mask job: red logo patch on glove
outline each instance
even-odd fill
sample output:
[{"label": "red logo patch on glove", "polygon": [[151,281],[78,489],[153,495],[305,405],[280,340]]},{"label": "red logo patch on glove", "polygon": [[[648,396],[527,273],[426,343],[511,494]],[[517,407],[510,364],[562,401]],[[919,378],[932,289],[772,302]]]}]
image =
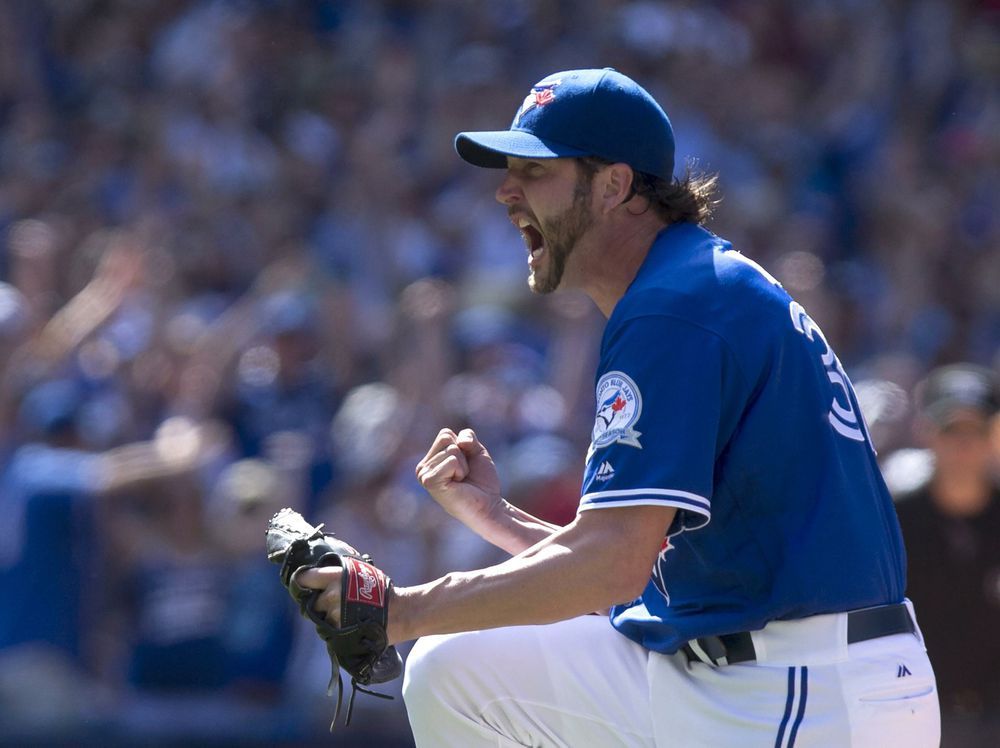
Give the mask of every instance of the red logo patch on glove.
[{"label": "red logo patch on glove", "polygon": [[345,564],[344,569],[349,575],[347,590],[347,599],[352,602],[366,604],[378,607],[384,607],[387,582],[386,578],[382,571],[368,563],[348,557],[343,559]]}]

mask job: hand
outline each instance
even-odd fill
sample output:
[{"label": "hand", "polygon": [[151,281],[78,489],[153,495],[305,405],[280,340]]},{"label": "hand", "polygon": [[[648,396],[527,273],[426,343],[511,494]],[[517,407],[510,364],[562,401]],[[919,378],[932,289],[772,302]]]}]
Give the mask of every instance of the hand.
[{"label": "hand", "polygon": [[342,571],[340,566],[327,566],[323,567],[302,569],[293,575],[293,579],[299,586],[321,591],[315,603],[315,609],[322,614],[336,627],[340,626]]},{"label": "hand", "polygon": [[140,246],[135,238],[123,233],[115,237],[111,244],[102,256],[95,271],[94,278],[115,291],[122,292],[138,288],[145,281],[146,267],[145,250]]},{"label": "hand", "polygon": [[449,428],[440,431],[424,458],[416,465],[416,474],[421,484],[445,510],[471,528],[488,517],[503,502],[500,492],[500,483],[495,464],[485,447],[478,439],[472,429],[464,429],[457,434]]}]

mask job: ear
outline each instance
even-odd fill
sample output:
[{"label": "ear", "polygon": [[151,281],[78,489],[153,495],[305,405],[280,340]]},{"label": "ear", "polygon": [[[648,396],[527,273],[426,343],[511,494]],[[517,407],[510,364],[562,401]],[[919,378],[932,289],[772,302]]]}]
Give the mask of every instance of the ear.
[{"label": "ear", "polygon": [[626,202],[632,195],[632,186],[634,178],[634,173],[631,167],[623,163],[615,163],[607,166],[600,172],[595,193],[603,211],[608,212]]}]

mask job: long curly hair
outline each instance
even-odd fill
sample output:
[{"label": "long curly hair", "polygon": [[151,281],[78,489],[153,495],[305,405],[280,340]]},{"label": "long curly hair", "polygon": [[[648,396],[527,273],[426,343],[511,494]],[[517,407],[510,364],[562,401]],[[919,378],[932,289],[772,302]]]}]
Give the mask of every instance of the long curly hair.
[{"label": "long curly hair", "polygon": [[[721,201],[718,192],[718,174],[696,171],[694,162],[689,161],[682,176],[669,181],[644,172],[633,171],[633,181],[627,202],[637,197],[646,198],[649,206],[643,210],[651,208],[667,223],[692,222],[700,225],[705,223],[711,218],[714,208]],[[589,182],[597,171],[613,162],[599,157],[589,156],[576,159],[583,179]]]}]

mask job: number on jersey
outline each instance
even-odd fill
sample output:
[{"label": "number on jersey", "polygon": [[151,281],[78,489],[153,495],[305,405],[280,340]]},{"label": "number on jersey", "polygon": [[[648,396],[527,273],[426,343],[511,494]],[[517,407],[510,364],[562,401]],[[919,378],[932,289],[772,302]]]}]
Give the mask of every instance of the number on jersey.
[{"label": "number on jersey", "polygon": [[[853,388],[845,371],[819,327],[809,316],[801,305],[792,300],[788,306],[794,328],[811,341],[818,340],[823,346],[821,359],[833,388],[833,394],[828,419],[833,428],[840,434],[852,440],[872,444],[863,416],[856,411],[853,404],[856,398],[853,394]],[[773,285],[781,287],[780,283],[760,265],[751,259],[738,253],[733,253],[733,257],[754,269]]]},{"label": "number on jersey", "polygon": [[821,360],[834,390],[828,419],[833,428],[840,434],[855,441],[871,443],[868,437],[867,429],[863,419],[854,408],[853,389],[849,379],[840,362],[817,324],[811,319],[802,306],[793,300],[789,306],[790,315],[795,329],[811,341],[818,340],[822,346]]}]

